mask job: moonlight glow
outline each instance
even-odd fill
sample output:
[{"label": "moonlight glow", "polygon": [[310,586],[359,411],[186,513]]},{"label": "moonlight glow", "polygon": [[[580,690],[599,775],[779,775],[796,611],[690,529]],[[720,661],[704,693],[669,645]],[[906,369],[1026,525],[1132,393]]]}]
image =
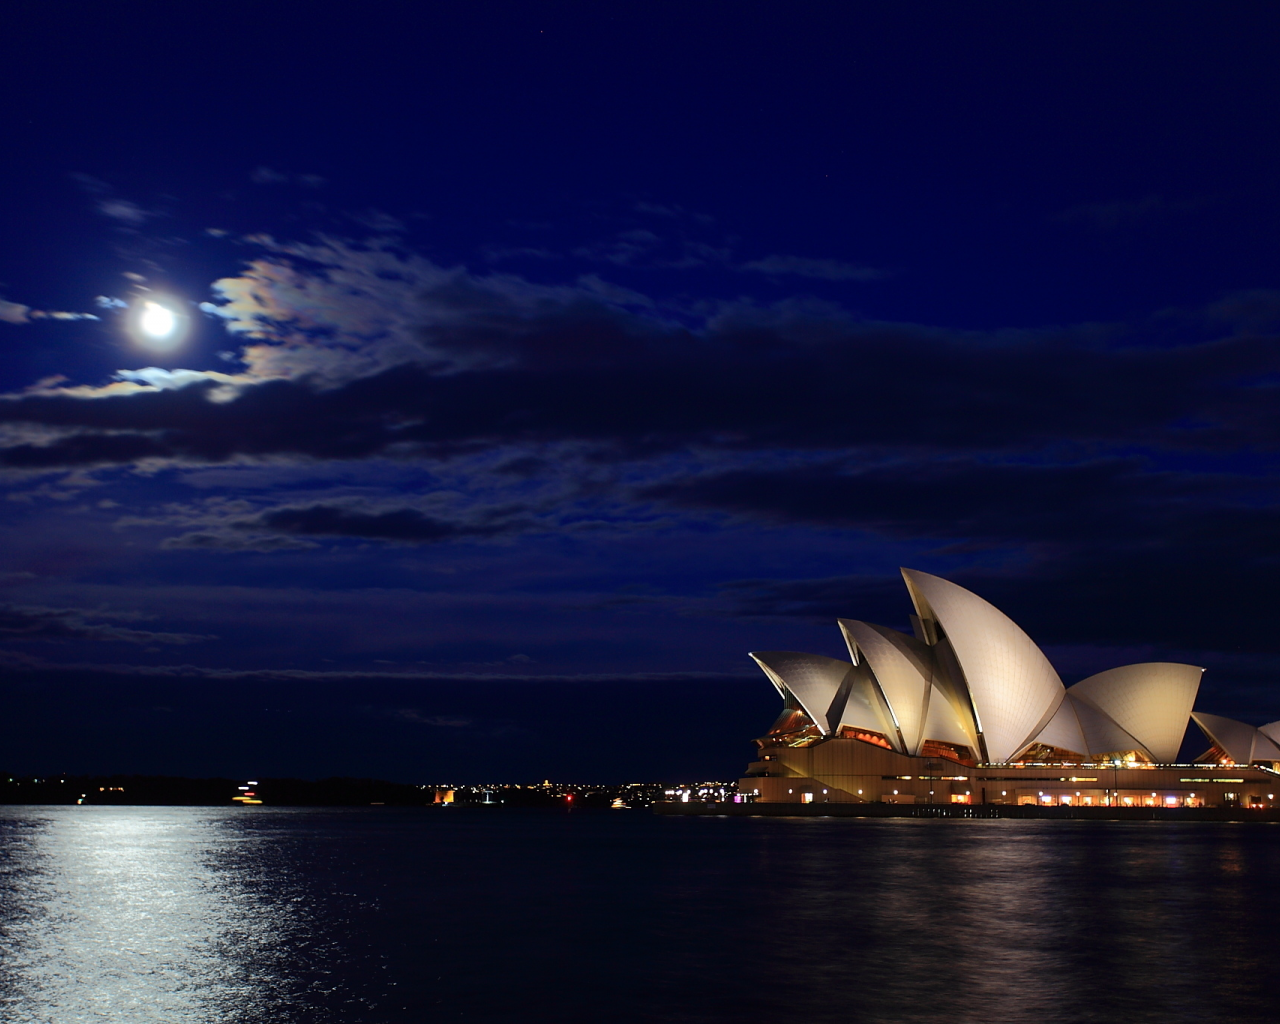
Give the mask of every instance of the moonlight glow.
[{"label": "moonlight glow", "polygon": [[134,305],[130,318],[131,333],[139,343],[152,350],[167,350],[176,347],[186,333],[187,319],[175,304],[153,299],[144,299]]},{"label": "moonlight glow", "polygon": [[177,325],[176,317],[170,309],[153,302],[146,302],[140,321],[140,326],[143,333],[150,337],[158,339],[166,339],[172,335]]}]

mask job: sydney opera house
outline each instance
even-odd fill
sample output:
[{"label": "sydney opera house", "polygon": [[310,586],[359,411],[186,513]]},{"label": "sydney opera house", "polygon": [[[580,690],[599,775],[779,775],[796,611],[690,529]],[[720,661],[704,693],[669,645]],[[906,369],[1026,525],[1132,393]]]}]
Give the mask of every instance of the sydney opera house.
[{"label": "sydney opera house", "polygon": [[[739,801],[764,803],[1034,804],[1038,806],[1275,808],[1280,788],[1280,721],[1259,727],[1193,710],[1203,669],[1189,665],[1161,662],[1124,665],[1065,687],[1049,660],[1017,624],[982,598],[938,576],[904,569],[902,573],[915,610],[912,635],[858,620],[839,620],[850,660],[793,652],[759,652],[751,655],[781,695],[785,708],[766,736],[757,740],[759,755],[739,784]],[[1178,757],[1191,722],[1204,737],[1205,753],[1183,764]]]}]

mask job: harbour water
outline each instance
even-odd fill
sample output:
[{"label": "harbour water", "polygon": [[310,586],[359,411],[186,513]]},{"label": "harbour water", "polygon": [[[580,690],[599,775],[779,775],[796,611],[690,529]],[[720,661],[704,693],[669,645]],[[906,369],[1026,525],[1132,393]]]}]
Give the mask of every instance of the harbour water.
[{"label": "harbour water", "polygon": [[1024,1022],[1274,1020],[1276,941],[1280,920],[1280,824],[979,820],[662,818],[643,811],[525,811],[477,808],[367,809],[4,807],[0,809],[0,1019],[8,1024],[93,1022],[317,1022],[523,1021]]}]

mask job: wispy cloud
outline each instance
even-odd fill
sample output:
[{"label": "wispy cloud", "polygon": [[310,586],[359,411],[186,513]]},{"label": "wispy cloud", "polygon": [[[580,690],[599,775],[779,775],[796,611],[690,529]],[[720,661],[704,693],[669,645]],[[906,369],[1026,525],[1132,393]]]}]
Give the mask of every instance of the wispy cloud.
[{"label": "wispy cloud", "polygon": [[155,211],[148,210],[131,201],[117,198],[108,198],[98,202],[97,207],[98,211],[105,216],[119,222],[133,226],[137,226],[157,215]]},{"label": "wispy cloud", "polygon": [[833,281],[855,281],[866,282],[882,280],[889,276],[887,271],[877,268],[830,259],[809,258],[792,255],[773,254],[769,256],[742,264],[740,269],[774,275],[786,275]]},{"label": "wispy cloud", "polygon": [[95,314],[63,311],[48,311],[36,309],[26,305],[0,299],[0,321],[16,325],[26,324],[36,320],[47,319],[65,321],[90,320],[100,320]]},{"label": "wispy cloud", "polygon": [[265,165],[259,165],[252,170],[249,176],[251,181],[256,184],[279,184],[296,183],[313,188],[317,188],[325,184],[325,179],[318,174],[297,174],[280,171]]},{"label": "wispy cloud", "polygon": [[1056,214],[1052,219],[1061,223],[1081,226],[1099,233],[1109,233],[1124,229],[1131,229],[1205,210],[1220,202],[1221,198],[1209,197],[1182,199],[1169,199],[1153,193],[1139,198],[1078,204]]},{"label": "wispy cloud", "polygon": [[137,228],[153,217],[159,216],[159,211],[150,210],[131,200],[119,197],[112,186],[107,182],[88,174],[74,173],[69,175],[83,191],[96,198],[95,207],[99,213],[129,228]]},{"label": "wispy cloud", "polygon": [[30,307],[25,305],[4,300],[0,300],[0,321],[15,324],[23,324],[29,322]]},{"label": "wispy cloud", "polygon": [[43,641],[80,640],[119,642],[140,645],[182,645],[218,639],[209,635],[163,632],[135,629],[106,622],[92,622],[91,619],[131,618],[135,616],[86,611],[82,609],[66,609],[0,604],[0,636],[7,640],[39,640]]}]

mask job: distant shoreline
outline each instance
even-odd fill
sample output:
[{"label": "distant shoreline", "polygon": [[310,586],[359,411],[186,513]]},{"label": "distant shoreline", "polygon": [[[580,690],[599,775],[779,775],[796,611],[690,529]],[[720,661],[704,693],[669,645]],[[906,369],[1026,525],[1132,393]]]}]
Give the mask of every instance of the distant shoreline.
[{"label": "distant shoreline", "polygon": [[316,780],[262,777],[251,780],[140,775],[80,775],[62,774],[38,777],[0,773],[0,806],[233,806],[244,801],[268,806],[321,807],[391,806],[396,807],[446,806],[569,807],[611,807],[646,808],[663,798],[665,784],[659,782],[603,785],[565,783],[468,785],[412,784],[375,779],[338,777]]}]

